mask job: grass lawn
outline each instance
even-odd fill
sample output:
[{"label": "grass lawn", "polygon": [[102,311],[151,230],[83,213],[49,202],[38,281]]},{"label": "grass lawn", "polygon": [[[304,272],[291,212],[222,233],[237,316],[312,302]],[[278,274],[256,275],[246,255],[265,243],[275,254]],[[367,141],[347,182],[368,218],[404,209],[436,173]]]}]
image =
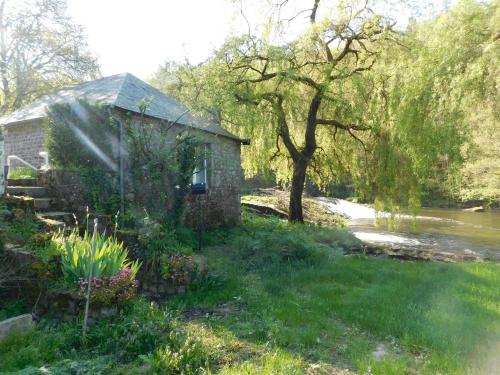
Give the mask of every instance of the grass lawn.
[{"label": "grass lawn", "polygon": [[[55,325],[44,321],[35,332],[27,336],[15,336],[0,345],[0,372],[26,369],[22,374],[35,374],[43,364],[52,373],[149,373],[144,364],[146,355],[166,345],[182,348],[172,338],[164,340],[170,330],[182,330],[183,334],[199,338],[203,361],[212,373],[237,374],[493,374],[500,368],[500,263],[439,263],[403,262],[387,259],[340,255],[342,248],[357,246],[357,241],[346,231],[310,226],[290,225],[281,221],[246,215],[244,225],[228,234],[211,235],[207,240],[212,243],[218,243],[221,235],[226,237],[226,244],[207,247],[202,252],[208,259],[210,274],[186,294],[169,301],[164,312],[141,301],[119,318],[101,322],[89,330],[90,343],[83,347],[78,338],[79,322]],[[70,372],[57,372],[56,368],[75,369]],[[190,359],[191,348],[180,357]]]},{"label": "grass lawn", "polygon": [[[236,345],[234,358],[225,365],[223,373],[300,373],[307,371],[314,373],[342,373],[343,367],[360,373],[389,374],[420,373],[425,374],[500,373],[500,265],[491,263],[463,263],[457,264],[410,262],[364,257],[346,257],[338,255],[337,248],[350,241],[343,232],[317,228],[308,230],[271,220],[253,219],[246,223],[247,232],[226,246],[209,248],[204,251],[210,263],[210,267],[220,280],[220,287],[197,291],[178,301],[192,307],[203,307],[208,312],[208,316],[190,321],[191,329],[216,346]],[[308,254],[289,254],[294,242],[304,249],[313,247],[315,251]]]}]

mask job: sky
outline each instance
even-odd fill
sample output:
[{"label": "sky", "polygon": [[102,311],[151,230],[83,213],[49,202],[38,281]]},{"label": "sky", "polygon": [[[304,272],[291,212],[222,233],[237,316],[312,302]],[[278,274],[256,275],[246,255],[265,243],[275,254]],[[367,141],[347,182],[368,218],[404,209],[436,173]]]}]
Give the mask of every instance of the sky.
[{"label": "sky", "polygon": [[85,27],[90,49],[96,53],[104,76],[125,72],[129,72],[143,79],[155,72],[167,59],[181,61],[187,58],[195,63],[200,62],[207,58],[214,49],[222,44],[231,29],[232,11],[225,0],[68,0],[68,11],[74,20]]},{"label": "sky", "polygon": [[[239,8],[238,1],[222,0],[68,0],[68,12],[75,21],[84,26],[88,39],[90,49],[97,55],[104,76],[126,72],[131,73],[142,79],[148,79],[166,60],[183,61],[187,58],[192,63],[199,63],[208,58],[212,52],[222,44],[227,36],[231,34],[244,32],[248,29],[246,22],[238,13]],[[243,0],[246,13],[253,27],[262,15],[261,9],[256,8],[257,0]],[[392,0],[391,12],[395,15],[400,25],[404,25],[411,15],[408,9],[401,5],[400,1]],[[451,0],[415,0],[417,4],[428,3],[420,9],[425,13],[429,7],[440,8]],[[312,0],[294,0],[294,6],[301,7],[304,3],[309,4]]]}]

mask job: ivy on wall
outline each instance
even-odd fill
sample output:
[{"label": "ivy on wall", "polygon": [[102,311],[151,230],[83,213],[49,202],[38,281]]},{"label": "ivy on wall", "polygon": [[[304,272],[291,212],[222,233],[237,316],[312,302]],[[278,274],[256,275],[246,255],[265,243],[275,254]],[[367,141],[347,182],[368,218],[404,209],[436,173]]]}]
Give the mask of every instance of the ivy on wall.
[{"label": "ivy on wall", "polygon": [[[189,193],[192,174],[199,156],[197,140],[185,131],[174,130],[174,124],[167,122],[153,121],[145,116],[134,117],[129,113],[117,114],[110,111],[108,107],[97,105],[92,105],[85,101],[68,104],[56,104],[51,106],[48,113],[46,142],[52,168],[77,172],[86,186],[87,192],[86,200],[93,211],[106,215],[113,215],[120,208],[120,157],[125,165],[123,176],[126,200],[131,212],[146,212],[148,216],[160,222],[169,222],[176,225],[181,222],[185,206],[186,198]],[[120,143],[120,128],[122,132],[122,140]]]}]

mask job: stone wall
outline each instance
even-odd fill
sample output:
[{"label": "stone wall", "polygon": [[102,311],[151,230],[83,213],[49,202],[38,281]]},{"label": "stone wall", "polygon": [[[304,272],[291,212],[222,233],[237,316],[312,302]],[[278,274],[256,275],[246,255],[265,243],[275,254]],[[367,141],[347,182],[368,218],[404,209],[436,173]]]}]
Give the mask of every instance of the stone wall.
[{"label": "stone wall", "polygon": [[[4,129],[5,145],[4,144],[6,157],[10,155],[16,155],[38,168],[43,164],[43,159],[39,156],[39,152],[45,151],[45,130],[42,121],[39,119],[23,123],[6,126]],[[17,161],[12,161],[11,167],[25,166],[23,164]]]},{"label": "stone wall", "polygon": [[39,171],[37,179],[37,184],[46,187],[48,192],[48,195],[55,198],[51,204],[51,210],[55,211],[59,210],[77,214],[80,214],[86,211],[87,202],[85,200],[87,189],[76,172],[53,170],[49,170],[45,171]]},{"label": "stone wall", "polygon": [[[189,196],[185,216],[185,225],[197,226],[200,215],[199,204],[201,204],[205,227],[221,226],[238,224],[240,220],[240,190],[243,179],[243,175],[241,167],[240,150],[241,145],[238,141],[196,129],[179,126],[174,126],[170,132],[172,139],[186,130],[200,141],[208,145],[208,194],[199,196]],[[45,150],[44,143],[45,139],[43,123],[39,120],[21,125],[15,125],[7,127],[5,145],[6,155],[15,154],[36,166],[40,167],[43,161],[37,153]],[[83,196],[85,189],[75,174],[52,171],[41,176],[39,183],[49,188],[50,196],[58,198],[53,208],[77,213],[86,205]],[[139,116],[132,116],[132,121],[140,122]],[[156,122],[154,118],[146,120]],[[119,116],[119,112],[114,113]]]},{"label": "stone wall", "polygon": [[[184,219],[186,225],[194,227],[198,226],[201,211],[203,215],[203,224],[205,228],[236,225],[240,223],[241,210],[240,203],[240,191],[243,180],[240,151],[241,145],[239,141],[197,129],[176,125],[171,128],[169,135],[172,140],[181,133],[185,132],[196,137],[201,142],[208,146],[207,160],[208,168],[207,178],[208,182],[208,194],[195,196],[189,194]],[[138,115],[130,119],[139,125],[140,119]],[[114,113],[119,118],[122,114],[118,111]],[[145,121],[159,122],[152,118]],[[164,122],[161,126],[168,126]]]},{"label": "stone wall", "polygon": [[207,135],[203,134],[198,137],[209,145],[208,160],[208,171],[207,175],[208,183],[208,191],[206,195],[189,195],[185,216],[185,223],[195,228],[198,224],[201,216],[203,216],[203,225],[206,227],[233,225],[239,224],[241,212],[240,201],[240,190],[243,177],[240,156],[240,144],[232,140],[226,138]]}]

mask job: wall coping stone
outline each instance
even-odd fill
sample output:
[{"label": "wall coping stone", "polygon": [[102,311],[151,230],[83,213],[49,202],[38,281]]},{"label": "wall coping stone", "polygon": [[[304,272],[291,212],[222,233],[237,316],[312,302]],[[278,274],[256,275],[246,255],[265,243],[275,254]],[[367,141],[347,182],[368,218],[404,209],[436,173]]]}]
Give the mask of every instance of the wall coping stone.
[{"label": "wall coping stone", "polygon": [[7,319],[0,322],[0,342],[4,339],[11,333],[15,331],[18,332],[24,332],[22,333],[28,332],[34,327],[33,318],[31,314],[24,314],[18,316]]}]

